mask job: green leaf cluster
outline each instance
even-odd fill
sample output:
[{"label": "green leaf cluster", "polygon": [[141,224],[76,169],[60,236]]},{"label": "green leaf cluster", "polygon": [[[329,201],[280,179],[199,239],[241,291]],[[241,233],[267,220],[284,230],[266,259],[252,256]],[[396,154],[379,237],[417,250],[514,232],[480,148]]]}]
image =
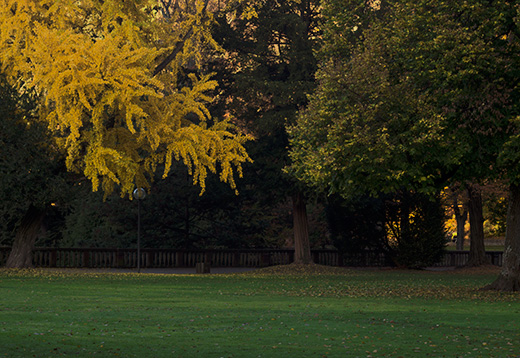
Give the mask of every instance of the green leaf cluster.
[{"label": "green leaf cluster", "polygon": [[516,17],[518,9],[509,2],[464,1],[460,3],[429,1],[382,1],[373,6],[358,1],[330,0],[324,3],[324,13],[329,15],[324,24],[325,41],[321,54],[318,90],[311,96],[309,108],[302,111],[295,126],[290,127],[292,165],[288,170],[307,183],[339,193],[346,197],[364,193],[375,195],[381,192],[394,192],[401,188],[428,193],[437,192],[449,179],[474,180],[502,175],[499,168],[506,170],[512,178],[517,178],[516,124],[517,102],[518,49]]}]

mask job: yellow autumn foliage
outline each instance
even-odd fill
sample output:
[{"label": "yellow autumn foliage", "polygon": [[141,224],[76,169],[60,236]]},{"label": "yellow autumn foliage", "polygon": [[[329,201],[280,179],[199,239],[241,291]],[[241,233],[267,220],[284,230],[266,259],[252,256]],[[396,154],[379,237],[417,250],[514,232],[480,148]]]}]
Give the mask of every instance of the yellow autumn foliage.
[{"label": "yellow autumn foliage", "polygon": [[[58,146],[67,152],[67,169],[83,173],[92,182],[93,190],[101,189],[107,194],[118,188],[122,195],[130,194],[137,185],[147,187],[154,171],[162,164],[165,168],[163,176],[167,176],[173,161],[181,161],[187,166],[195,184],[199,184],[204,192],[207,173],[218,173],[221,180],[235,187],[234,176],[242,174],[242,164],[250,160],[243,146],[248,138],[237,132],[235,127],[226,121],[218,121],[211,117],[206,105],[213,99],[208,93],[218,85],[208,76],[185,75],[182,69],[189,61],[196,66],[202,61],[201,53],[219,49],[208,29],[213,19],[202,0],[194,0],[191,9],[161,9],[157,0],[0,0],[0,68],[21,91],[27,88],[35,89],[42,96],[41,117],[55,133]],[[172,53],[176,54],[166,69],[154,76],[154,71],[162,60]]]}]

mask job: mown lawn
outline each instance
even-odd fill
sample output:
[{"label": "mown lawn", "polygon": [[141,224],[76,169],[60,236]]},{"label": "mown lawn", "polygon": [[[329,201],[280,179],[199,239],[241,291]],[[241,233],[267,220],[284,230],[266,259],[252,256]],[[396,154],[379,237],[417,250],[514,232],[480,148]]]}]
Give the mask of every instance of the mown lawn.
[{"label": "mown lawn", "polygon": [[488,270],[441,272],[389,270],[349,270],[316,268],[309,271],[289,266],[236,275],[169,275],[107,274],[77,271],[64,272],[44,270],[14,271],[0,270],[0,357],[45,357],[64,356],[89,357],[394,357],[520,357],[520,295],[476,290],[496,278],[496,272]]},{"label": "mown lawn", "polygon": [[[504,250],[504,246],[502,243],[501,245],[497,244],[486,244],[485,247],[485,251],[489,252],[494,251],[498,251],[503,252]],[[449,251],[455,251],[457,250],[455,245],[451,244],[446,246],[446,250]],[[464,246],[464,250],[469,250],[469,245]]]}]

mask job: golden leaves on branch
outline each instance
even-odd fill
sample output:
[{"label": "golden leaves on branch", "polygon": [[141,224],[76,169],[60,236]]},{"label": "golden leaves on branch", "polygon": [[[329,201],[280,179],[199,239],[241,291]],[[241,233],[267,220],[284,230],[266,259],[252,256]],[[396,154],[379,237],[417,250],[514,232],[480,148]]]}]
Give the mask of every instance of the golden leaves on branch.
[{"label": "golden leaves on branch", "polygon": [[[191,59],[200,62],[203,48],[219,49],[207,29],[212,19],[200,0],[195,12],[186,15],[181,22],[173,24],[160,18],[152,9],[157,2],[145,0],[134,2],[123,7],[116,0],[96,1],[53,0],[25,1],[0,0],[0,68],[20,87],[35,88],[44,100],[40,111],[42,119],[55,131],[57,145],[67,153],[67,166],[69,170],[80,171],[91,180],[94,191],[100,187],[107,194],[117,189],[124,195],[130,194],[136,186],[148,186],[149,179],[160,163],[165,165],[163,176],[167,175],[174,160],[183,162],[203,192],[208,171],[219,174],[221,179],[235,188],[234,173],[241,175],[241,164],[250,160],[243,146],[247,137],[236,133],[236,128],[229,123],[212,120],[206,104],[213,99],[209,93],[218,85],[207,75],[190,75],[184,88],[177,87],[181,66]],[[182,40],[183,48],[170,63],[169,69],[153,77],[153,72],[158,60],[173,49]],[[189,32],[193,35],[187,38],[183,37]]]}]

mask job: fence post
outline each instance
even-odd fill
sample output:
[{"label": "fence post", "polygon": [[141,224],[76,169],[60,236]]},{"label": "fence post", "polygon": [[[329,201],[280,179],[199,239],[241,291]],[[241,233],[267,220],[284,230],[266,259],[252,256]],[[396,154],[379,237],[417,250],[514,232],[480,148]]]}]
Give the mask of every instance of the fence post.
[{"label": "fence post", "polygon": [[147,251],[145,257],[146,255],[145,265],[144,263],[145,267],[153,267],[154,256],[155,256],[153,252],[149,251]]},{"label": "fence post", "polygon": [[339,252],[337,253],[338,257],[338,266],[343,267],[344,265],[344,256],[342,252]]},{"label": "fence post", "polygon": [[53,248],[50,253],[50,261],[49,266],[52,267],[57,267],[57,249],[55,248]]},{"label": "fence post", "polygon": [[196,273],[199,274],[203,274],[210,273],[211,263],[211,257],[212,253],[207,251],[204,251],[202,262],[196,262]]},{"label": "fence post", "polygon": [[212,256],[211,252],[205,251],[204,254],[204,258],[203,262],[206,264],[211,264],[212,260]]},{"label": "fence post", "polygon": [[312,262],[314,262],[316,264],[321,264],[328,265],[328,264],[326,261],[325,263],[319,262],[320,257],[319,252],[318,252],[314,250],[311,252],[312,256]]},{"label": "fence post", "polygon": [[454,266],[454,256],[448,252],[445,252],[445,255],[448,255],[449,259],[450,260],[446,260],[449,261],[449,265],[452,266]]},{"label": "fence post", "polygon": [[270,253],[268,252],[262,252],[261,257],[261,266],[264,267],[270,266],[271,262],[270,257]]},{"label": "fence post", "polygon": [[82,267],[90,267],[90,254],[89,250],[85,250],[84,249],[82,257],[83,255],[82,262],[83,260]]},{"label": "fence post", "polygon": [[124,253],[118,248],[117,247],[116,256],[116,262],[117,268],[123,268],[124,266]]},{"label": "fence post", "polygon": [[233,262],[232,266],[236,267],[240,265],[240,253],[237,251],[235,251],[233,255]]},{"label": "fence post", "polygon": [[177,250],[176,254],[175,266],[178,267],[184,267],[185,265],[185,254],[184,250]]},{"label": "fence post", "polygon": [[203,274],[210,273],[210,266],[203,262],[200,262],[196,263],[196,273],[199,274]]}]

